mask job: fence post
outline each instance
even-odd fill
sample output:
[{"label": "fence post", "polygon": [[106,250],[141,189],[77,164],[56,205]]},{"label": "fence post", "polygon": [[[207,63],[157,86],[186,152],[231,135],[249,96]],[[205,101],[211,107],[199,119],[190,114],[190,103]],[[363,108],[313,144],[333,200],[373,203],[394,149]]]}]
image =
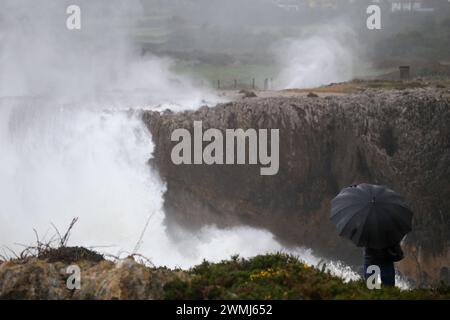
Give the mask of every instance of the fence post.
[{"label": "fence post", "polygon": [[254,91],[255,87],[255,78],[253,78],[252,81],[252,88]]},{"label": "fence post", "polygon": [[217,80],[217,89],[220,90],[220,80]]},{"label": "fence post", "polygon": [[235,78],[234,83],[234,88],[236,91],[237,87],[237,81]]}]

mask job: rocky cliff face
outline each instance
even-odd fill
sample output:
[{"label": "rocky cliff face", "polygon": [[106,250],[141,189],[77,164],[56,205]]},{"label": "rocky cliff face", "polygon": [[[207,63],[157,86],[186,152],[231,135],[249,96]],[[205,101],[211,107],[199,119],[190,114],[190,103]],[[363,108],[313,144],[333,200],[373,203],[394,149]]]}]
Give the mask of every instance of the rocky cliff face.
[{"label": "rocky cliff face", "polygon": [[[155,145],[153,164],[167,183],[165,198],[165,208],[169,225],[174,222],[194,229],[210,222],[223,227],[240,224],[266,228],[287,244],[307,246],[324,256],[356,264],[361,264],[361,251],[345,240],[339,238],[329,219],[330,200],[344,187],[356,182],[386,184],[403,194],[414,210],[414,230],[405,241],[407,259],[400,264],[401,272],[419,281],[434,280],[450,266],[450,105],[448,89],[434,89],[430,88],[398,91],[368,91],[356,94],[315,98],[301,96],[245,99],[211,108],[204,107],[194,112],[174,113],[145,112],[143,118],[152,134]],[[170,152],[175,144],[170,140],[173,129],[186,128],[191,131],[195,120],[202,120],[204,129],[212,128],[221,129],[280,129],[280,170],[276,176],[260,176],[259,166],[239,165],[173,165]]]}]

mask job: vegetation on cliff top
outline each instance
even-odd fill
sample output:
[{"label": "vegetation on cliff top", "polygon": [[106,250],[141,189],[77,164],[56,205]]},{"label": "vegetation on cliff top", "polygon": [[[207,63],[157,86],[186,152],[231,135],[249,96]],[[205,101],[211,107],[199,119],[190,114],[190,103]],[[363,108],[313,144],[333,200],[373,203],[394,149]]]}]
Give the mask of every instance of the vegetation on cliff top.
[{"label": "vegetation on cliff top", "polygon": [[[186,271],[154,267],[150,260],[138,254],[131,255],[124,259],[112,256],[108,259],[96,252],[87,248],[67,246],[71,231],[78,218],[74,218],[64,236],[55,228],[58,237],[47,242],[42,242],[36,232],[36,246],[27,247],[13,258],[0,256],[0,299],[122,299],[215,300],[247,299],[252,300],[332,300],[348,299],[355,300],[378,299],[417,299],[428,300],[435,299],[450,300],[450,287],[443,284],[437,287],[402,291],[397,288],[383,288],[379,290],[368,290],[364,280],[348,282],[331,274],[323,264],[321,269],[307,264],[297,257],[283,253],[260,255],[249,259],[241,258],[237,255],[218,263],[204,262]],[[74,291],[69,289],[66,285],[68,275],[62,276],[61,271],[74,264],[78,265],[81,271],[81,288]],[[134,257],[141,257],[141,261],[136,261]]]},{"label": "vegetation on cliff top", "polygon": [[381,290],[368,290],[364,281],[346,283],[341,279],[333,276],[323,270],[319,270],[304,263],[295,257],[284,254],[271,254],[254,257],[250,259],[243,259],[236,256],[230,260],[217,263],[204,262],[188,271],[191,276],[189,282],[177,279],[165,285],[165,299],[172,299],[300,299],[325,300],[332,299],[450,299],[450,288],[443,286],[432,289],[420,289],[408,291],[402,291],[397,288],[385,288]]},{"label": "vegetation on cliff top", "polygon": [[[299,299],[303,300],[354,299],[360,300],[375,299],[450,299],[450,287],[443,286],[431,289],[422,289],[403,291],[397,288],[385,288],[381,290],[368,290],[363,280],[346,283],[341,279],[332,275],[327,272],[308,265],[295,257],[281,253],[256,256],[250,259],[245,259],[234,256],[229,260],[218,263],[204,262],[188,271],[172,270],[165,268],[148,267],[130,257],[116,262],[99,259],[100,255],[88,249],[76,247],[61,247],[47,250],[47,256],[28,257],[23,260],[16,259],[0,264],[0,299],[155,299],[186,300],[197,299],[218,300],[239,299],[262,300]],[[56,270],[64,269],[64,265],[76,263],[82,270],[81,290],[69,291],[65,286],[66,279]]]}]

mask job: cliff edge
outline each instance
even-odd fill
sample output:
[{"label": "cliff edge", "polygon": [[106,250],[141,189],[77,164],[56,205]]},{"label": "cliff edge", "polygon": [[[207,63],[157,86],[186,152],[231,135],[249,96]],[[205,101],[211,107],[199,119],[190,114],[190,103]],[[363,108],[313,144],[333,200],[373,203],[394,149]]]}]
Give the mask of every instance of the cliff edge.
[{"label": "cliff edge", "polygon": [[[243,224],[268,229],[287,245],[300,245],[312,248],[316,253],[329,258],[342,260],[353,265],[361,264],[361,251],[345,240],[339,238],[329,219],[330,200],[344,187],[357,182],[364,182],[389,185],[404,196],[414,211],[414,230],[405,240],[406,259],[398,265],[403,274],[421,284],[438,280],[449,269],[450,259],[450,112],[450,89],[430,87],[399,90],[366,90],[360,93],[314,97],[295,96],[244,99],[181,113],[145,111],[142,117],[151,132],[155,144],[154,157],[151,161],[167,184],[165,196],[165,209],[169,226],[175,223],[194,229],[210,223],[224,227]],[[260,176],[259,166],[241,165],[174,165],[171,160],[171,152],[175,143],[170,140],[174,129],[185,128],[193,132],[193,121],[203,121],[203,129],[280,129],[280,169],[276,176]]]}]

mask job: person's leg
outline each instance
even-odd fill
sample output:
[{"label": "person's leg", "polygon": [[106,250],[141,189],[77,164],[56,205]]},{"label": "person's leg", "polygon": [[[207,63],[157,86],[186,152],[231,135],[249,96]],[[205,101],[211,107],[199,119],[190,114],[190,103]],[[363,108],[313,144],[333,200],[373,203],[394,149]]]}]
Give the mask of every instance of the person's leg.
[{"label": "person's leg", "polygon": [[388,286],[395,286],[395,270],[394,263],[392,262],[386,262],[381,265],[380,264],[381,272],[381,280],[383,285]]}]

